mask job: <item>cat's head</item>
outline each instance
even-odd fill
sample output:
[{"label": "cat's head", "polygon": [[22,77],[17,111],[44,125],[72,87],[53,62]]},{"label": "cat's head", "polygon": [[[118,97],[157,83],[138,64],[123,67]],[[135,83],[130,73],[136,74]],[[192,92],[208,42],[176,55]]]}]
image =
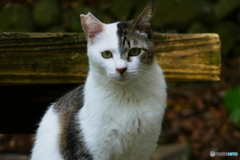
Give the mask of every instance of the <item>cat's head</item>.
[{"label": "cat's head", "polygon": [[80,15],[81,23],[88,42],[87,54],[88,54],[90,66],[90,69],[95,70],[96,74],[106,78],[104,80],[113,80],[120,83],[126,83],[139,77],[140,74],[146,75],[147,70],[154,62],[153,46],[152,37],[152,22],[154,11],[154,4],[150,3],[136,19],[129,21],[118,22],[110,24],[105,24],[100,21],[90,13],[84,15]]}]

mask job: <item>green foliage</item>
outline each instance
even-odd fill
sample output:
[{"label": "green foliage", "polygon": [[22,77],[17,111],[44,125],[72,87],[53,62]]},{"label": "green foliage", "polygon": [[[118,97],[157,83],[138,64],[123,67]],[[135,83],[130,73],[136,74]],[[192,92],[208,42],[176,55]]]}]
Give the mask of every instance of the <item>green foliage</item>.
[{"label": "green foliage", "polygon": [[238,0],[220,0],[217,4],[214,9],[215,9],[215,11],[217,19],[219,19],[219,20],[224,18],[225,17],[234,10],[238,8],[240,5],[240,1]]},{"label": "green foliage", "polygon": [[0,22],[1,28],[0,26],[0,31],[13,32],[22,32],[33,31],[33,25],[32,20],[30,15],[31,15],[30,9],[27,6],[19,4],[11,3],[10,3],[5,6],[4,7],[0,13]]},{"label": "green foliage", "polygon": [[194,22],[196,23],[192,23],[192,24],[187,31],[187,33],[208,33],[208,31],[206,27],[202,24],[198,22]]},{"label": "green foliage", "polygon": [[41,0],[37,2],[36,6],[33,11],[33,15],[35,22],[36,25],[41,28],[45,28],[50,26],[60,24],[62,16],[61,17],[61,13],[58,1],[56,0]]},{"label": "green foliage", "polygon": [[207,19],[210,19],[213,14],[213,6],[212,4],[202,0],[173,0],[162,0],[156,2],[156,8],[155,16],[154,25],[161,28],[168,26],[170,27],[174,27],[175,29],[179,29],[183,30],[185,29],[193,22],[200,19],[203,21],[210,21]]},{"label": "green foliage", "polygon": [[94,13],[94,10],[88,7],[80,5],[81,6],[78,6],[74,8],[68,9],[63,11],[63,23],[66,29],[72,32],[83,32],[81,27],[80,18],[80,14],[87,14],[89,12]]},{"label": "green foliage", "polygon": [[[118,16],[118,20],[129,20],[128,17],[129,19],[129,15],[131,11],[131,2],[130,4],[128,0],[120,0],[122,1],[116,0],[112,0],[111,3],[111,10],[114,15],[116,15],[117,18]],[[136,18],[132,16],[131,16],[131,18]],[[141,8],[140,10],[144,8],[138,7]]]},{"label": "green foliage", "polygon": [[230,117],[232,121],[236,126],[240,128],[240,86],[235,87],[231,88],[226,92],[226,93],[224,97],[224,102],[228,111],[230,112]]}]

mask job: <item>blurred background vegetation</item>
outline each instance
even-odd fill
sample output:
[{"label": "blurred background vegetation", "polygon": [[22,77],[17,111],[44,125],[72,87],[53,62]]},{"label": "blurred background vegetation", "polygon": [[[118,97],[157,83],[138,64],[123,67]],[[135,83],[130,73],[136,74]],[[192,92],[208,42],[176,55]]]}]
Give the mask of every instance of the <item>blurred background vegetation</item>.
[{"label": "blurred background vegetation", "polygon": [[[166,114],[160,144],[179,143],[187,144],[191,146],[193,155],[193,159],[209,159],[209,152],[213,150],[220,152],[238,152],[240,155],[240,0],[155,0],[156,10],[154,21],[154,31],[165,33],[218,33],[220,37],[222,46],[221,54],[222,62],[221,82],[168,82],[169,92],[168,108]],[[79,15],[91,12],[103,22],[109,23],[117,21],[129,20],[137,16],[150,1],[142,0],[39,0],[0,0],[0,32],[82,32],[79,19]],[[17,141],[16,136],[6,135],[0,135],[0,152],[11,152],[28,153],[31,147],[31,138],[23,137],[24,141]],[[213,157],[216,159],[229,159],[237,157]],[[30,143],[24,150],[22,146]]]}]

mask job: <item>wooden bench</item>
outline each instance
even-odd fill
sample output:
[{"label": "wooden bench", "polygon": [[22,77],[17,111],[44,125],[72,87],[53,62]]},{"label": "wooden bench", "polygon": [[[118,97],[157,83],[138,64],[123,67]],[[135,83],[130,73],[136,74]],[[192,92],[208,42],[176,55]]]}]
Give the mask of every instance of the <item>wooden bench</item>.
[{"label": "wooden bench", "polygon": [[[39,121],[47,107],[58,98],[68,91],[80,84],[84,83],[88,69],[88,63],[86,53],[86,41],[84,35],[79,33],[8,33],[4,32],[0,34],[0,98],[1,102],[0,109],[0,133],[34,133]],[[218,34],[166,34],[154,33],[154,41],[157,59],[163,70],[167,81],[216,81],[220,80],[220,42]]]}]

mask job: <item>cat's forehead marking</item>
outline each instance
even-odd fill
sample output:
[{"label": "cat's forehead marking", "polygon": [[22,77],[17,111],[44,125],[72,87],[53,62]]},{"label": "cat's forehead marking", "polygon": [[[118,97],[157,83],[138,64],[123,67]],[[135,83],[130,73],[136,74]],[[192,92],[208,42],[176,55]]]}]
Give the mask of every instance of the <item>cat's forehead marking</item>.
[{"label": "cat's forehead marking", "polygon": [[151,64],[153,61],[154,56],[153,53],[153,45],[152,41],[148,38],[147,34],[141,32],[137,30],[132,30],[130,26],[131,26],[131,22],[127,21],[122,21],[117,23],[117,34],[119,42],[119,49],[121,56],[122,59],[125,59],[131,62],[132,59],[128,57],[128,52],[132,47],[145,48],[144,53],[140,58],[140,61],[143,63]]},{"label": "cat's forehead marking", "polygon": [[128,39],[127,38],[127,28],[129,27],[129,23],[125,21],[121,22],[120,21],[117,25],[118,31],[117,29],[117,34],[119,41],[119,45],[120,53],[122,54],[124,51],[125,45],[129,45],[127,46],[130,47],[130,43]]}]

